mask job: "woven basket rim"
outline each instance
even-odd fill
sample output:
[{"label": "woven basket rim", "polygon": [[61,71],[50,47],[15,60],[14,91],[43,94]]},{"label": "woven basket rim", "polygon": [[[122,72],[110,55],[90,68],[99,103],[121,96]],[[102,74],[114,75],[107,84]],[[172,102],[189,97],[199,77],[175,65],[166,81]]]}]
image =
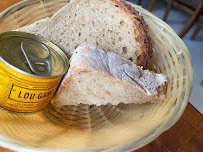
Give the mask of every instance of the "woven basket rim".
[{"label": "woven basket rim", "polygon": [[28,2],[29,3],[32,1],[34,1],[31,3],[37,2],[37,0],[24,0],[23,0],[19,2],[15,4],[14,4],[11,6],[7,8],[3,11],[0,13],[0,18],[1,18],[10,13],[12,13],[17,7],[19,10],[19,6],[21,9],[22,6]]},{"label": "woven basket rim", "polygon": [[[164,121],[159,127],[155,128],[153,133],[151,134],[146,135],[145,142],[144,142],[137,147],[133,147],[129,150],[134,150],[139,148],[151,142],[152,141],[165,131],[172,127],[179,119],[183,113],[189,101],[183,101],[180,108],[175,110],[179,113],[170,113],[170,117],[167,118],[167,121]],[[7,142],[0,141],[0,145],[5,147],[17,150],[32,151],[41,151],[46,152],[44,151],[50,152],[54,151],[55,152],[59,152],[68,149],[51,149],[47,150],[38,148],[28,147],[18,145],[14,145]],[[39,0],[24,0],[22,1],[17,3],[7,8],[7,9],[0,13],[0,19],[4,17],[6,15],[25,6],[32,4],[36,2],[39,2]],[[136,8],[138,8],[145,12],[147,11],[149,16],[155,18],[157,21],[167,27],[167,31],[168,29],[172,35],[172,37],[174,36],[178,37],[180,41],[185,47],[186,54],[191,58],[188,50],[183,41],[182,41],[171,27],[163,21],[151,13],[137,5],[130,2],[127,2]],[[193,84],[194,75],[192,71],[191,73],[191,81],[192,85],[190,89],[192,88]],[[11,141],[13,140],[9,138],[1,135],[0,134],[0,138],[3,138],[7,140],[7,141]],[[131,145],[131,144],[136,141],[132,141],[132,142],[124,144],[127,145]],[[113,147],[109,149],[106,151],[110,151],[114,149],[116,147]],[[189,62],[189,63],[192,68],[192,61]],[[77,150],[72,150],[75,151],[79,151]],[[190,97],[191,93],[189,96]]]}]

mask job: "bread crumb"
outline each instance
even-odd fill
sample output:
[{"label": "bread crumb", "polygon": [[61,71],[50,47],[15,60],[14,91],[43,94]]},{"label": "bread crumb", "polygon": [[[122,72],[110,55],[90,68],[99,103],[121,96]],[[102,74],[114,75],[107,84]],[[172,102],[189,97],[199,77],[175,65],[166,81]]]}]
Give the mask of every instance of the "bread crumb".
[{"label": "bread crumb", "polygon": [[108,32],[112,33],[113,32],[112,29],[108,29]]},{"label": "bread crumb", "polygon": [[81,16],[80,15],[79,19],[83,19],[85,17]]}]

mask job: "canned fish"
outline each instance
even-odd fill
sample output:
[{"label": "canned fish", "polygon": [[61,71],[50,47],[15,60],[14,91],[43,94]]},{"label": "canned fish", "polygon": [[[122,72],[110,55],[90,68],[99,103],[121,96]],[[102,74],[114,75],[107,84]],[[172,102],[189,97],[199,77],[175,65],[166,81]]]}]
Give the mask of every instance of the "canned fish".
[{"label": "canned fish", "polygon": [[0,34],[0,99],[0,107],[10,111],[24,113],[36,112],[44,108],[50,101],[59,85],[61,80],[63,76],[66,72],[68,68],[68,60],[65,54],[57,46],[52,43],[37,36],[27,33],[10,31],[12,32],[8,32]]}]

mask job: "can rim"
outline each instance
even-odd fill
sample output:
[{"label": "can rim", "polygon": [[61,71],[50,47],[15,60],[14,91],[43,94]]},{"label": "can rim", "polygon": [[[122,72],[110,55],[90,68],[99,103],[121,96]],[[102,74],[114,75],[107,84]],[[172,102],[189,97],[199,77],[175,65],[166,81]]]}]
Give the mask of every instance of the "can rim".
[{"label": "can rim", "polygon": [[[48,45],[46,43],[50,44],[54,51],[58,53],[63,61],[64,61],[65,65],[64,63],[64,69],[61,73],[60,75],[50,76],[43,76],[37,75],[30,73],[29,73],[18,68],[12,65],[5,60],[0,56],[0,60],[4,65],[13,70],[17,72],[26,76],[27,76],[40,79],[52,79],[60,77],[64,75],[67,71],[69,67],[69,61],[67,57],[63,51],[57,46],[53,43],[39,36],[25,32],[15,31],[10,31],[6,32],[0,34],[1,35],[17,36],[17,34],[21,36],[23,36],[27,37],[26,35],[30,36],[27,38],[34,38],[35,40],[47,42],[44,44]],[[58,51],[55,50],[57,49]]]}]

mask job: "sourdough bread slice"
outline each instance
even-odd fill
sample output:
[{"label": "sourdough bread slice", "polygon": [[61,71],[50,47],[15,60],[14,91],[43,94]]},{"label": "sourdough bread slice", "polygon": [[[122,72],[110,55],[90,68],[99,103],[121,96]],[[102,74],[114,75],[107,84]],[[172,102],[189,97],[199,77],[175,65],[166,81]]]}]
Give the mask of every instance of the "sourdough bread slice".
[{"label": "sourdough bread slice", "polygon": [[71,58],[70,63],[70,67],[67,74],[65,75],[59,88],[51,102],[57,107],[68,105],[87,104],[100,106],[101,105],[105,105],[109,103],[113,105],[118,105],[119,103],[123,103],[127,104],[132,103],[140,103],[153,102],[151,103],[162,101],[165,99],[164,91],[166,87],[167,77],[162,74],[157,74],[148,70],[143,70],[141,67],[137,66],[132,62],[112,52],[108,52],[89,44],[83,44],[76,49]]},{"label": "sourdough bread slice", "polygon": [[71,0],[71,2],[54,14],[50,19],[38,21],[39,22],[28,26],[25,28],[21,28],[17,31],[23,31],[28,32],[42,36],[46,39],[50,40],[61,48],[65,52],[68,57],[71,57],[72,53],[79,45],[84,43],[84,42],[96,45],[106,50],[111,51],[127,59],[129,59],[138,65],[146,67],[148,61],[151,55],[152,51],[151,41],[149,35],[148,29],[143,19],[135,9],[122,0]]},{"label": "sourdough bread slice", "polygon": [[37,21],[30,25],[27,25],[15,30],[16,31],[20,31],[34,34],[42,37],[48,40],[51,39],[47,36],[49,35],[48,33],[49,29],[48,31],[48,25],[50,21],[50,19],[48,16],[47,18],[39,20],[40,21]]}]

